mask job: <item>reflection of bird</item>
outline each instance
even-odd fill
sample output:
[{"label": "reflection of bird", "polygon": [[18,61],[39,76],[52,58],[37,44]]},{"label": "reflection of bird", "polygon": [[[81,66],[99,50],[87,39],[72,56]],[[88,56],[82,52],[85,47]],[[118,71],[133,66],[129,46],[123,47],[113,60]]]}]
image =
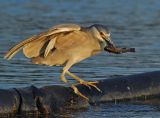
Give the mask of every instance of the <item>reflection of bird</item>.
[{"label": "reflection of bird", "polygon": [[[110,38],[110,33],[107,27],[97,24],[87,27],[82,27],[78,25],[74,24],[62,24],[56,26],[45,32],[38,35],[35,35],[21,42],[11,49],[5,56],[6,59],[11,59],[16,53],[22,49],[25,56],[32,59],[33,63],[38,64],[43,64],[51,66],[57,66],[61,65],[66,64],[61,75],[61,80],[67,83],[67,79],[65,78],[65,74],[67,74],[76,80],[81,84],[88,86],[88,87],[91,86],[95,88],[99,91],[101,90],[96,86],[96,82],[88,82],[81,79],[77,76],[69,71],[70,68],[75,64],[104,50],[105,47],[109,48],[113,48],[114,46]],[[87,99],[89,99],[87,97],[80,93],[75,85],[71,85],[75,93]]]}]

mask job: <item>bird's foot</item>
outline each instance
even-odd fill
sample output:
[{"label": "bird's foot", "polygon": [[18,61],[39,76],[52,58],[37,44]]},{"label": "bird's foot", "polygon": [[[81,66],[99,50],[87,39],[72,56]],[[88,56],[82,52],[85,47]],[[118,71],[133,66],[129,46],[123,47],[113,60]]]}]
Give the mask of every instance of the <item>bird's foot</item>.
[{"label": "bird's foot", "polygon": [[74,93],[78,95],[87,100],[89,100],[89,98],[82,94],[75,85],[72,85],[71,87],[74,91]]},{"label": "bird's foot", "polygon": [[97,81],[93,82],[89,82],[82,80],[81,79],[79,83],[88,87],[91,88],[91,85],[93,87],[100,92],[103,92],[95,85],[99,82]]},{"label": "bird's foot", "polygon": [[[72,73],[68,71],[66,73],[72,77],[79,82],[79,83],[88,87],[91,88],[91,86],[98,90],[100,93],[101,91],[96,85],[98,82],[97,81],[93,82],[88,82],[83,80],[77,76]],[[77,85],[77,84],[76,83],[76,85]]]}]

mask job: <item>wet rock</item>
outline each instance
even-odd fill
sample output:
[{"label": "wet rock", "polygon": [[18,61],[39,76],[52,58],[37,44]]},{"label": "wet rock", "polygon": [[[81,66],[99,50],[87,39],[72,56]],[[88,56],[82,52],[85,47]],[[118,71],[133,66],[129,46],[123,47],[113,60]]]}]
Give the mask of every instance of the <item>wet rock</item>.
[{"label": "wet rock", "polygon": [[2,114],[34,114],[38,115],[41,114],[54,114],[62,112],[82,109],[87,108],[91,105],[99,103],[110,102],[118,103],[121,102],[125,102],[143,104],[160,104],[160,71],[154,71],[156,72],[151,72],[145,73],[126,76],[115,77],[111,79],[100,80],[98,84],[97,85],[101,90],[103,92],[98,92],[95,88],[91,87],[89,88],[85,86],[81,85],[77,86],[80,92],[82,93],[89,98],[89,101],[80,97],[74,93],[72,89],[70,87],[66,87],[55,85],[51,86],[47,86],[39,88],[33,86],[21,88],[15,88],[6,90],[2,89],[0,89],[0,116],[2,116]]},{"label": "wet rock", "polygon": [[5,89],[0,89],[0,114],[11,113],[15,113],[15,114],[19,112],[20,108],[20,105],[19,107],[20,103],[20,99],[18,94],[15,89],[3,90]]}]

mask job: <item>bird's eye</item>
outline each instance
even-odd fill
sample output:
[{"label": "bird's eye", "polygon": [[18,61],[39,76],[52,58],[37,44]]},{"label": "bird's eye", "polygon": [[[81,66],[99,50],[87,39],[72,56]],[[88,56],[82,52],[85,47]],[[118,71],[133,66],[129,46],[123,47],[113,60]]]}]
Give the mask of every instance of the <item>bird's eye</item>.
[{"label": "bird's eye", "polygon": [[104,36],[104,33],[102,32],[99,33],[101,34],[99,35]]}]

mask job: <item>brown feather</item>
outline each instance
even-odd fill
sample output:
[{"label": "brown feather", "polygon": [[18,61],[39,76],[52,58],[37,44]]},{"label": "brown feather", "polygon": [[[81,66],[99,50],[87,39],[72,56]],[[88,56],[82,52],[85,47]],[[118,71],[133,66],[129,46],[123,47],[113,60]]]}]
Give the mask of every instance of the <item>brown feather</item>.
[{"label": "brown feather", "polygon": [[21,42],[9,50],[6,54],[4,58],[10,60],[16,53],[22,49],[24,45],[30,42],[36,38],[35,34],[34,36],[31,37]]},{"label": "brown feather", "polygon": [[[51,49],[51,46],[47,47],[48,42],[51,38],[48,37],[52,37],[52,38],[57,35],[62,33],[62,34],[66,32],[71,32],[75,30],[80,30],[80,26],[79,25],[71,24],[61,24],[63,25],[58,25],[50,29],[46,32],[40,33],[39,35],[35,35],[21,42],[9,50],[5,56],[4,57],[4,58],[9,60],[10,59],[18,52],[22,49],[23,49],[24,55],[29,58],[35,57],[39,55],[41,55],[41,53],[43,53],[47,55]],[[46,50],[44,50],[47,46],[46,54],[45,51]]]},{"label": "brown feather", "polygon": [[46,48],[44,53],[44,57],[46,57],[49,53],[55,46],[56,41],[56,37],[52,39],[51,39],[48,44]]},{"label": "brown feather", "polygon": [[[43,64],[51,66],[56,65],[63,65],[67,60],[75,58],[73,59],[77,62],[89,57],[98,53],[102,50],[101,49],[100,45],[97,40],[93,40],[87,33],[79,31],[74,31],[64,35],[65,34],[61,34],[56,37],[56,41],[54,49],[55,49],[54,51],[50,50],[50,52],[45,56],[42,54],[34,58],[32,58],[32,62],[36,64]],[[54,40],[53,38],[52,40]],[[93,53],[94,51],[94,54]]]},{"label": "brown feather", "polygon": [[50,52],[49,53],[45,58],[43,55],[32,58],[32,62],[35,64],[43,64],[51,66],[55,65],[58,66],[64,64],[69,58],[67,54],[60,50],[56,50],[56,48],[54,51]]},{"label": "brown feather", "polygon": [[43,54],[43,50],[41,49],[45,48],[45,45],[48,41],[47,37],[44,37],[40,38],[37,40],[31,42],[25,45],[23,49],[23,52],[26,57],[30,58],[39,56],[42,52]]}]

